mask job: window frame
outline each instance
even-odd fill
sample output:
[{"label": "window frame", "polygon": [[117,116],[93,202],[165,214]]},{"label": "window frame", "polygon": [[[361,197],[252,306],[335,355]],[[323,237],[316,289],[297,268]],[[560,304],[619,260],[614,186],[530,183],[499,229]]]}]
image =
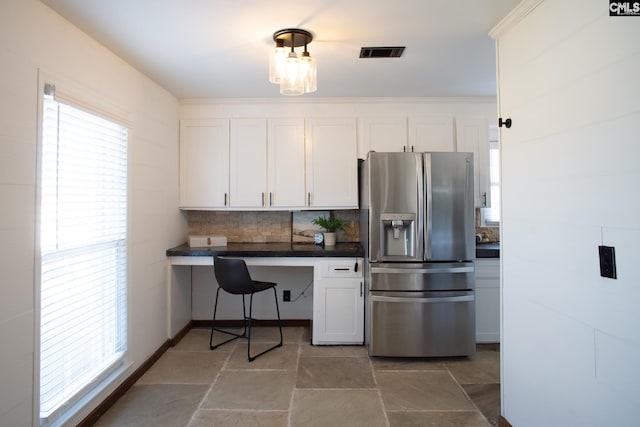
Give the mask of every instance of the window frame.
[{"label": "window frame", "polygon": [[[38,95],[36,161],[36,193],[34,235],[35,242],[34,261],[34,333],[33,382],[34,386],[33,411],[33,420],[42,426],[65,424],[69,422],[78,423],[86,414],[86,407],[102,400],[128,375],[132,364],[130,358],[131,316],[131,269],[130,260],[132,243],[131,238],[131,203],[132,199],[131,188],[131,162],[133,126],[129,118],[131,114],[110,100],[109,96],[101,94],[70,80],[38,69]],[[126,189],[126,263],[125,271],[126,283],[125,295],[126,335],[125,349],[118,362],[100,374],[89,384],[76,393],[77,398],[73,402],[64,404],[45,420],[40,417],[40,405],[41,301],[42,287],[41,281],[42,273],[41,268],[42,252],[40,247],[42,211],[41,207],[42,187],[43,119],[45,88],[50,85],[55,87],[55,98],[73,107],[121,125],[127,128],[126,154],[127,158],[126,171],[127,176]]]},{"label": "window frame", "polygon": [[[501,185],[501,174],[499,170],[495,174],[497,175],[497,179],[495,182],[492,178],[493,173],[491,166],[491,150],[497,150],[498,154],[497,165],[499,169],[500,167],[501,148],[498,139],[492,139],[488,142],[489,162],[489,190],[491,193],[491,203],[493,204],[496,200],[495,194],[497,194],[498,203],[501,203],[501,193],[500,189]],[[501,209],[498,209],[498,216],[500,217],[497,221],[489,219],[489,211],[493,208],[481,208],[481,227],[501,227]],[[496,193],[493,192],[494,187],[496,187]]]}]

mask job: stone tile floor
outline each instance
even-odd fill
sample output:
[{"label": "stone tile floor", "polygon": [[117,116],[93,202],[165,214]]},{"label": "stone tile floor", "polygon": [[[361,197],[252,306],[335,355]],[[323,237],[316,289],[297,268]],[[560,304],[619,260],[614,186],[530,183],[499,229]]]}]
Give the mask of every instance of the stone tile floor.
[{"label": "stone tile floor", "polygon": [[[174,427],[235,426],[286,427],[341,426],[392,427],[426,426],[449,427],[484,427],[497,425],[500,411],[499,356],[496,346],[480,346],[476,355],[470,358],[414,359],[369,357],[364,346],[311,346],[307,327],[283,327],[285,345],[249,363],[246,358],[246,341],[237,340],[212,351],[208,349],[209,329],[192,329],[179,344],[166,352],[124,396],[98,420],[97,426],[161,426]],[[252,353],[278,340],[277,328],[262,327],[253,329]]]}]

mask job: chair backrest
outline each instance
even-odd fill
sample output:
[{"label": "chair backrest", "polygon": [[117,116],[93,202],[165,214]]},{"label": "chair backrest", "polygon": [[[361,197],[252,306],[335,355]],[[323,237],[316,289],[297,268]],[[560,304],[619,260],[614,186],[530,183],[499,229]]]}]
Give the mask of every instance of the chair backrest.
[{"label": "chair backrest", "polygon": [[216,256],[214,259],[214,270],[216,279],[219,285],[226,291],[233,294],[244,294],[251,293],[253,289],[252,282],[248,269],[244,260],[233,258],[227,258]]}]

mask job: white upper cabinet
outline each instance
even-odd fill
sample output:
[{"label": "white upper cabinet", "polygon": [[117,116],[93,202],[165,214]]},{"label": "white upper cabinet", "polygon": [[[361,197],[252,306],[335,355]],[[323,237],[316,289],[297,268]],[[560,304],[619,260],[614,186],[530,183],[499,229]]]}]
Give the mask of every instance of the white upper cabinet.
[{"label": "white upper cabinet", "polygon": [[421,115],[419,116],[410,116],[408,119],[408,146],[407,151],[424,152],[456,152],[453,128],[453,117],[448,115]]},{"label": "white upper cabinet", "polygon": [[307,207],[313,209],[325,208],[330,209],[349,209],[358,207],[358,183],[357,176],[358,172],[357,157],[356,123],[354,118],[313,118],[307,120],[305,129],[307,149],[306,165],[307,169],[306,177],[307,187]]},{"label": "white upper cabinet", "polygon": [[456,118],[457,152],[470,152],[474,153],[474,195],[476,207],[491,207],[490,193],[489,146],[489,127],[485,118]]},{"label": "white upper cabinet", "polygon": [[267,119],[232,119],[230,134],[230,155],[229,159],[230,169],[230,184],[229,207],[234,208],[261,208],[266,207],[267,187]]},{"label": "white upper cabinet", "polygon": [[305,193],[305,148],[304,119],[268,119],[268,194],[267,203],[270,208],[277,208],[281,209],[305,207],[306,200]]},{"label": "white upper cabinet", "polygon": [[224,208],[227,204],[229,188],[229,119],[207,119],[205,120],[182,120],[180,124],[180,207],[186,209]]},{"label": "white upper cabinet", "polygon": [[369,151],[386,152],[398,152],[407,151],[407,120],[406,116],[400,116],[398,117],[364,117],[359,120],[359,141],[358,145],[359,157],[364,159]]},{"label": "white upper cabinet", "polygon": [[305,208],[305,156],[304,119],[231,119],[230,183],[229,207],[243,209],[253,208],[257,210],[272,209]]}]

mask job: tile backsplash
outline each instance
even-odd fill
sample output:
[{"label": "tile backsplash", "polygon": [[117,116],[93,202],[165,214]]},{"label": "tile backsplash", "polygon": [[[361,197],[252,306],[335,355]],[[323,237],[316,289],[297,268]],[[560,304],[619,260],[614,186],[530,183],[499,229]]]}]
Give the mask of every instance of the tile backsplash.
[{"label": "tile backsplash", "polygon": [[[308,217],[312,211],[296,212],[276,211],[188,211],[188,235],[209,235],[226,236],[229,243],[267,243],[300,242],[305,240],[298,237],[294,238],[293,233],[294,218],[301,217]],[[345,220],[347,224],[345,230],[338,232],[337,242],[359,242],[359,223],[358,210],[341,210],[331,212],[335,217]],[[318,211],[317,216],[326,216],[330,211]],[[307,241],[313,243],[312,235]]]},{"label": "tile backsplash", "polygon": [[[312,235],[306,238],[299,235],[293,235],[294,223],[308,222],[310,218],[330,214],[347,222],[345,230],[338,232],[337,242],[356,242],[360,241],[359,230],[359,210],[337,210],[335,211],[305,211],[299,212],[277,211],[188,211],[188,229],[189,235],[213,235],[226,236],[229,243],[284,243],[288,242],[299,243],[305,242],[313,243]],[[500,240],[500,227],[480,227],[480,210],[476,208],[476,233],[483,235],[483,241],[496,242]]]},{"label": "tile backsplash", "polygon": [[500,242],[500,227],[481,227],[481,217],[480,208],[475,208],[475,222],[476,234],[481,234],[483,242]]}]

